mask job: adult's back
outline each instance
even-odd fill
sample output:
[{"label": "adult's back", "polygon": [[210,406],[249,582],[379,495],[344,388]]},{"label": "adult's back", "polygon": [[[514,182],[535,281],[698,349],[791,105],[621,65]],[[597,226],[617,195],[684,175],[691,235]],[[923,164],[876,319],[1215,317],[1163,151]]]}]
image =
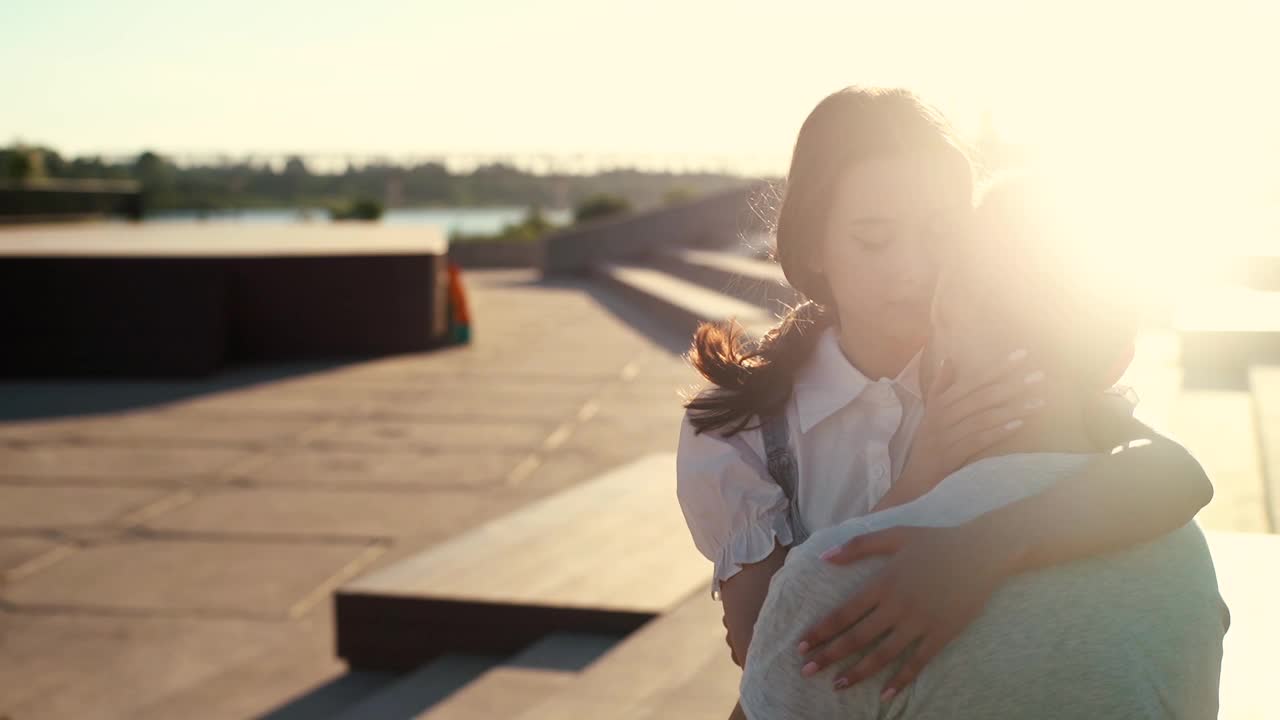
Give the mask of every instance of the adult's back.
[{"label": "adult's back", "polygon": [[835,567],[818,557],[823,551],[858,535],[900,525],[953,526],[1042,490],[1058,479],[1078,472],[1093,456],[1036,452],[982,459],[951,475],[928,494],[906,505],[855,519],[817,533],[791,551],[782,570],[774,577],[757,625],[742,682],[742,706],[752,720],[784,718],[1215,718],[1223,636],[1229,622],[1203,535],[1193,522],[1157,540],[1123,551],[1020,575],[994,593],[983,614],[936,656],[906,690],[883,707],[878,698],[883,684],[896,667],[843,692],[831,690],[832,678],[848,664],[839,664],[807,679],[799,673],[804,660],[795,648],[801,634],[869,581],[885,562],[878,558],[847,567]]}]

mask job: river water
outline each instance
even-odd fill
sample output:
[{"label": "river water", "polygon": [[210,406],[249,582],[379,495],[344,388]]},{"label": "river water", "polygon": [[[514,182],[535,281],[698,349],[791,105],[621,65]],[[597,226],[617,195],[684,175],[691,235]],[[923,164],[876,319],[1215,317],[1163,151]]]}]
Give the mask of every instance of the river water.
[{"label": "river water", "polygon": [[[381,222],[388,224],[435,225],[446,233],[489,234],[498,232],[506,225],[520,222],[529,213],[526,207],[501,207],[392,208],[384,212]],[[275,209],[250,209],[209,213],[196,211],[171,211],[148,214],[146,221],[150,223],[217,223],[284,224],[307,222],[329,222],[328,211],[322,208],[305,209],[279,208]],[[571,220],[571,212],[567,210],[544,210],[544,216],[554,224],[568,224]]]}]

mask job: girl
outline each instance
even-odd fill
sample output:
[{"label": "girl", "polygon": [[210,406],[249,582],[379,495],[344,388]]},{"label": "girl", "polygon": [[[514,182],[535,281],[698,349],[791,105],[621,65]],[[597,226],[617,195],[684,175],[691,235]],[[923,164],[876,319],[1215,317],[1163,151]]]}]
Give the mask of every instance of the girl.
[{"label": "girl", "polygon": [[[679,442],[676,473],[679,498],[696,545],[714,564],[713,593],[722,598],[727,637],[735,662],[742,663],[770,579],[790,548],[818,529],[920,496],[974,455],[1011,433],[1045,402],[1035,391],[1045,375],[1019,350],[983,376],[956,382],[945,366],[932,386],[927,411],[920,391],[919,364],[938,267],[953,236],[971,210],[972,175],[969,163],[940,116],[905,91],[846,88],[827,97],[809,115],[799,133],[776,226],[777,257],[790,284],[807,298],[749,351],[737,325],[705,325],[697,332],[689,358],[712,386],[688,402]],[[988,532],[1019,548],[1017,570],[1031,569],[1116,549],[1158,536],[1189,521],[1213,494],[1201,467],[1184,449],[1132,420],[1127,403],[1100,403],[1088,421],[1101,449],[1145,437],[1150,443],[1131,452],[1105,455],[1044,493],[991,514]],[[933,535],[901,531],[865,537],[832,555],[837,562],[882,552],[893,555],[875,588],[900,606],[894,620],[917,627],[946,628],[933,633],[943,644],[964,622],[920,595],[923,591],[980,602],[983,588],[938,587]],[[821,668],[855,654],[870,642],[849,631],[863,613],[866,598],[850,598],[850,604],[810,630],[799,649]],[[857,668],[865,678],[896,658],[873,652],[875,663]],[[910,681],[909,672],[890,681],[889,691]],[[947,553],[948,563],[982,562]],[[929,659],[917,653],[907,671]]]}]

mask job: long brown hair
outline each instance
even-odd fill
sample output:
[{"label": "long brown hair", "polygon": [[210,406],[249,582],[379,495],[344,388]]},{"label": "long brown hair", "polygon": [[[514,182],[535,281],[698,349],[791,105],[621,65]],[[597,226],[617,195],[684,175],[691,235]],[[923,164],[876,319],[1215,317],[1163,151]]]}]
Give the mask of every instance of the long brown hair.
[{"label": "long brown hair", "polygon": [[775,221],[776,257],[789,284],[806,299],[783,316],[780,323],[756,342],[747,342],[743,328],[734,321],[705,323],[698,328],[687,358],[712,386],[686,402],[691,424],[698,433],[716,429],[729,436],[747,429],[753,417],[778,411],[789,397],[795,375],[812,352],[823,329],[838,323],[834,299],[824,273],[814,271],[806,260],[822,240],[836,182],[849,166],[879,156],[916,152],[936,157],[940,164],[963,166],[965,182],[971,181],[968,160],[943,117],[906,90],[847,87],[828,96],[809,114],[799,133]]}]

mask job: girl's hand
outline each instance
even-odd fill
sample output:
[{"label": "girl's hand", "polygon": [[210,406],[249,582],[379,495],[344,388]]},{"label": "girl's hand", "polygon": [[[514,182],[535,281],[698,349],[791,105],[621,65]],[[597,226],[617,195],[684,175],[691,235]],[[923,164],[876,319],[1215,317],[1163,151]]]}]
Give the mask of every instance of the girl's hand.
[{"label": "girl's hand", "polygon": [[879,507],[903,503],[925,493],[946,477],[968,463],[972,457],[1020,428],[1024,418],[1042,407],[1045,401],[1035,393],[1045,373],[1026,368],[1027,351],[1019,350],[1009,355],[1004,362],[991,368],[972,382],[957,382],[953,366],[945,360],[929,388],[925,401],[925,413],[915,437],[908,460],[895,490],[891,490]]},{"label": "girl's hand", "polygon": [[840,690],[872,676],[891,663],[905,656],[905,661],[883,689],[881,699],[887,702],[912,680],[938,652],[980,614],[988,599],[1007,574],[1001,552],[966,526],[952,528],[896,527],[861,536],[829,551],[823,557],[834,564],[847,565],[872,556],[887,555],[892,557],[882,571],[861,591],[804,635],[798,649],[810,659],[803,669],[806,677],[848,657],[867,654],[835,679],[834,689]]}]

